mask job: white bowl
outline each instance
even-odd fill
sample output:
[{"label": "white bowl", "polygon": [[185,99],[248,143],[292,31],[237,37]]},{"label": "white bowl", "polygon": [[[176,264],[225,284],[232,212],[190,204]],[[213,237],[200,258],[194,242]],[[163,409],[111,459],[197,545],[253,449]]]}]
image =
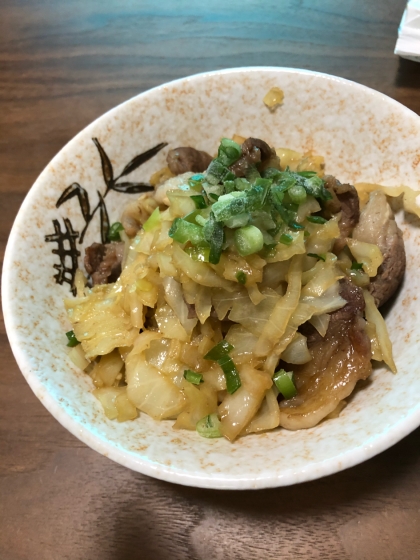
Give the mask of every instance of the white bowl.
[{"label": "white bowl", "polygon": [[[120,105],[95,121],[66,145],[40,175],[25,200],[15,221],[6,251],[2,286],[6,328],[17,362],[35,394],[62,425],[93,449],[132,469],[154,477],[191,486],[238,489],[281,486],[318,478],[360,463],[394,444],[420,424],[420,381],[417,346],[420,336],[419,278],[416,253],[419,242],[417,220],[400,216],[407,252],[407,269],[404,284],[386,317],[399,374],[394,375],[385,369],[375,369],[368,384],[356,393],[338,419],[329,420],[312,429],[295,432],[280,430],[244,437],[232,444],[223,439],[207,440],[192,432],[172,430],[172,421],[157,422],[143,414],[134,421],[119,424],[106,418],[98,401],[91,395],[92,383],[67,357],[65,333],[69,328],[62,300],[69,295],[69,283],[56,283],[60,259],[53,251],[59,244],[44,237],[65,230],[64,218],[70,220],[73,230],[80,233],[86,225],[77,196],[69,199],[58,208],[56,204],[65,189],[76,182],[86,190],[93,211],[105,186],[100,157],[92,138],[98,138],[113,166],[116,177],[133,157],[165,141],[169,146],[119,181],[147,182],[153,172],[163,166],[168,149],[183,145],[214,152],[221,137],[236,134],[263,138],[271,144],[303,151],[312,149],[326,157],[327,171],[345,182],[367,181],[391,185],[405,184],[417,190],[420,177],[420,117],[386,96],[345,79],[306,71],[283,68],[244,68],[201,74],[157,87]],[[131,195],[110,191],[105,200],[111,222],[116,221]],[[272,113],[263,105],[263,96],[273,86],[279,86],[285,93],[284,104]],[[100,239],[98,211],[89,225],[83,244],[73,239],[78,250]],[[65,266],[72,267],[69,255]]]}]

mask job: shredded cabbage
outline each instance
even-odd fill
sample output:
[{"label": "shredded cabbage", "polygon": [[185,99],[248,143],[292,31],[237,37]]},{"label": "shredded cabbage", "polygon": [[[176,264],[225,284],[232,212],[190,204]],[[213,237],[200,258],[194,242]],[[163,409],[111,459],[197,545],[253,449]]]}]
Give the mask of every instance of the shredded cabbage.
[{"label": "shredded cabbage", "polygon": [[[129,205],[121,220],[128,228],[119,235],[125,247],[121,275],[115,283],[89,287],[85,274],[78,269],[73,283],[77,296],[64,302],[75,335],[68,357],[91,377],[95,395],[110,420],[125,421],[135,419],[140,411],[156,420],[175,419],[174,429],[194,430],[206,437],[222,435],[232,442],[241,435],[275,429],[281,422],[277,389],[272,379],[282,359],[290,369],[312,362],[310,328],[325,338],[332,330],[331,314],[348,304],[340,294],[343,278],[366,289],[384,260],[377,245],[350,237],[339,255],[334,254],[337,239],[341,237],[339,212],[326,220],[325,203],[332,198],[323,181],[324,161],[321,156],[282,148],[272,152],[264,164],[252,165],[237,177],[232,170],[243,154],[241,145],[246,139],[236,136],[233,140],[224,139],[207,172],[195,174],[188,172],[176,177],[166,168],[155,173],[151,181],[157,190]],[[391,343],[384,322],[369,291],[364,289],[366,330],[371,343],[372,359],[384,361],[395,372]],[[420,216],[416,192],[406,187],[380,187],[361,183],[358,187],[361,197],[378,188],[390,196],[404,195],[404,208]]]}]

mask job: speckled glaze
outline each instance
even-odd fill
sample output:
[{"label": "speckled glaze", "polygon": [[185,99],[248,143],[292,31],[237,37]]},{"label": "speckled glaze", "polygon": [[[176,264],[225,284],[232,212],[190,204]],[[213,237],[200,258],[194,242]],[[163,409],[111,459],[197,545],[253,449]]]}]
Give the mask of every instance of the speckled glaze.
[{"label": "speckled glaze", "polygon": [[[68,217],[79,232],[84,225],[76,198],[56,209],[56,202],[65,188],[73,182],[82,184],[94,201],[97,189],[104,185],[98,153],[90,138],[97,136],[118,172],[134,156],[161,142],[168,142],[168,147],[131,174],[130,180],[147,181],[152,173],[163,166],[167,151],[181,145],[191,146],[214,153],[221,136],[243,135],[261,137],[271,144],[301,151],[312,149],[326,157],[328,171],[343,181],[377,182],[387,185],[407,185],[418,190],[420,177],[420,118],[408,109],[378,92],[340,78],[299,70],[280,68],[245,68],[202,74],[173,82],[144,93],[122,104],[95,121],[66,145],[41,174],[22,205],[10,236],[5,258],[2,290],[6,327],[15,357],[33,391],[55,418],[72,433],[92,448],[125,466],[154,477],[186,485],[214,488],[246,489],[287,485],[321,477],[360,463],[394,444],[420,424],[420,383],[418,349],[420,337],[420,304],[417,299],[420,283],[418,270],[419,221],[411,217],[398,216],[404,235],[407,253],[407,270],[403,286],[386,317],[398,370],[397,376],[382,368],[376,369],[364,387],[356,391],[338,419],[325,421],[313,429],[297,432],[282,430],[245,437],[232,444],[222,439],[206,440],[191,432],[173,430],[171,421],[156,422],[142,413],[137,420],[120,424],[106,419],[99,403],[91,394],[92,380],[71,363],[67,356],[64,332],[69,329],[62,300],[69,295],[68,286],[55,284],[53,265],[58,261],[44,237],[52,232],[52,220]],[[272,113],[262,104],[263,95],[273,86],[279,86],[285,93],[284,104]],[[116,221],[129,197],[112,191],[107,199],[111,222]],[[97,222],[91,224],[83,246],[99,240],[99,228]]]}]

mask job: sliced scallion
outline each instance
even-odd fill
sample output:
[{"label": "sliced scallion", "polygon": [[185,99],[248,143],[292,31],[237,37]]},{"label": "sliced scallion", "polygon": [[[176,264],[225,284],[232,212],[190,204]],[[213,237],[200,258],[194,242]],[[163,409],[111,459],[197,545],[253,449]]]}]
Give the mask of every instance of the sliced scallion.
[{"label": "sliced scallion", "polygon": [[143,229],[147,232],[154,230],[160,223],[160,212],[158,206],[152,213],[150,216],[143,225]]},{"label": "sliced scallion", "polygon": [[297,395],[297,390],[295,385],[294,380],[293,372],[287,372],[283,369],[281,369],[275,373],[273,377],[273,380],[279,392],[283,395],[285,399],[290,399]]},{"label": "sliced scallion", "polygon": [[359,270],[363,269],[363,263],[355,262],[353,262],[351,266],[351,270]]},{"label": "sliced scallion", "polygon": [[223,164],[228,167],[238,160],[242,153],[242,149],[240,145],[234,141],[230,139],[226,138],[222,138],[218,151],[218,157]]},{"label": "sliced scallion", "polygon": [[194,370],[186,369],[188,370],[184,370],[184,378],[189,382],[193,384],[198,385],[203,382],[203,375],[199,373],[192,371]]},{"label": "sliced scallion", "polygon": [[242,271],[238,271],[236,274],[236,278],[240,284],[245,285],[247,280],[247,275],[246,273]]},{"label": "sliced scallion", "polygon": [[199,435],[203,437],[209,438],[213,438],[222,437],[219,429],[220,425],[220,421],[216,413],[213,413],[203,418],[197,422],[196,426],[196,430]]},{"label": "sliced scallion", "polygon": [[73,347],[78,345],[79,343],[80,345],[80,341],[78,341],[73,330],[66,332],[66,336],[68,340],[67,345],[69,347]]},{"label": "sliced scallion", "polygon": [[109,230],[108,237],[109,241],[114,242],[120,241],[121,240],[120,235],[120,231],[123,231],[124,227],[123,226],[120,222],[116,222],[111,225]]},{"label": "sliced scallion", "polygon": [[234,348],[228,341],[222,340],[207,353],[203,358],[214,361],[217,361],[224,373],[226,381],[226,388],[229,393],[232,394],[241,387],[241,382],[239,374],[233,361],[228,353]]},{"label": "sliced scallion", "polygon": [[279,239],[280,243],[287,245],[291,245],[291,244],[293,241],[293,236],[292,236],[289,234],[282,234]]},{"label": "sliced scallion", "polygon": [[173,222],[168,234],[172,238],[176,241],[180,243],[185,243],[189,241],[194,245],[205,244],[203,233],[203,228],[195,224],[188,222],[181,218],[176,218]]},{"label": "sliced scallion", "polygon": [[205,200],[203,195],[194,195],[190,197],[193,201],[197,209],[203,209],[207,207],[207,204]]},{"label": "sliced scallion", "polygon": [[261,250],[264,244],[264,240],[262,232],[256,226],[250,225],[235,230],[234,239],[235,245],[238,252],[241,256],[247,256],[255,253]]},{"label": "sliced scallion", "polygon": [[205,240],[209,243],[210,247],[209,258],[209,262],[213,264],[218,264],[221,256],[224,238],[223,224],[217,221],[216,220],[213,212],[211,212],[209,218],[206,223],[203,229],[203,235]]},{"label": "sliced scallion", "polygon": [[287,191],[290,198],[292,202],[298,205],[304,202],[305,201],[307,196],[306,191],[302,185],[296,184],[295,184]]},{"label": "sliced scallion", "polygon": [[328,221],[326,219],[320,216],[311,216],[311,215],[307,217],[307,220],[312,223],[319,224],[324,224]]},{"label": "sliced scallion", "polygon": [[225,355],[229,353],[234,348],[227,340],[222,340],[209,351],[203,358],[206,359],[216,361],[223,357]]}]

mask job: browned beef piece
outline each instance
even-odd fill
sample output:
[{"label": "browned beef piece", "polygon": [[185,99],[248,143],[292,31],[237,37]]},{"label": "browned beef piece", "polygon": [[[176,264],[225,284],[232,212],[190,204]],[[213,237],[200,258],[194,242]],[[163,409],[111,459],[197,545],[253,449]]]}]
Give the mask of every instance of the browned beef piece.
[{"label": "browned beef piece", "polygon": [[345,306],[332,314],[326,335],[322,338],[315,330],[308,338],[308,347],[313,360],[300,366],[293,366],[298,395],[291,399],[280,402],[280,425],[291,430],[313,427],[334,410],[341,401],[351,394],[358,380],[365,379],[371,374],[371,351],[370,340],[365,331],[365,322],[361,315],[364,308],[364,299],[360,289],[346,280],[341,285],[340,293],[349,303]]},{"label": "browned beef piece", "polygon": [[338,253],[343,249],[346,244],[345,239],[350,236],[360,217],[359,198],[355,187],[349,184],[341,184],[337,179],[332,176],[325,176],[324,179],[326,188],[333,196],[332,200],[326,202],[322,211],[323,216],[329,219],[335,214],[341,211],[341,217],[339,222],[340,234],[340,238],[334,243],[334,252]]},{"label": "browned beef piece", "polygon": [[[242,145],[242,155],[230,168],[233,173],[238,177],[245,177],[247,172],[250,167],[255,165],[261,170],[268,161],[273,162],[273,166],[278,167],[280,162],[274,151],[267,143],[260,139],[251,137],[246,139]],[[274,165],[277,160],[278,165]]]},{"label": "browned beef piece", "polygon": [[124,249],[124,243],[120,242],[116,243],[104,244],[94,243],[85,249],[85,255],[84,262],[86,270],[91,277],[93,285],[103,284],[115,282],[121,274],[121,266]]},{"label": "browned beef piece", "polygon": [[212,157],[204,151],[199,151],[190,147],[180,147],[168,152],[167,161],[170,171],[175,175],[179,175],[188,172],[202,172],[206,170],[212,160]]},{"label": "browned beef piece", "polygon": [[368,201],[361,214],[359,223],[353,233],[353,238],[368,243],[376,244],[381,251],[384,259],[375,277],[371,279],[369,290],[374,298],[377,307],[383,305],[395,292],[402,280],[406,266],[406,257],[402,233],[397,225],[392,211],[383,192],[378,190],[371,193]]}]

